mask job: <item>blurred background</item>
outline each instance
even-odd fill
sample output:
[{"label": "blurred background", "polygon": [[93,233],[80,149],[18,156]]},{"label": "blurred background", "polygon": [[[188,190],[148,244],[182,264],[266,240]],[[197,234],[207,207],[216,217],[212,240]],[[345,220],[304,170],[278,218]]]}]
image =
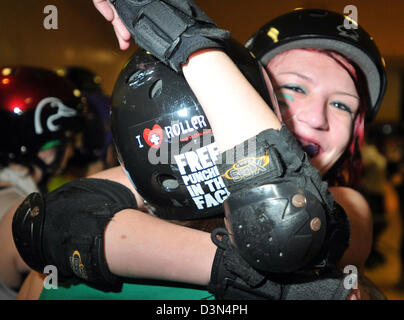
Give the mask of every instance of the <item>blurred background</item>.
[{"label": "blurred background", "polygon": [[[230,30],[234,38],[244,43],[251,35],[269,19],[299,7],[328,9],[343,13],[346,5],[355,5],[358,10],[358,22],[373,36],[385,59],[388,77],[388,89],[380,111],[374,124],[369,129],[369,137],[363,151],[365,167],[364,179],[362,187],[374,211],[375,235],[375,246],[367,265],[366,274],[379,286],[389,299],[404,299],[404,263],[404,255],[401,251],[402,225],[404,215],[400,214],[400,198],[404,202],[403,128],[404,114],[403,86],[404,78],[404,22],[401,17],[404,10],[404,0],[330,0],[326,1],[314,0],[285,0],[281,1],[259,0],[195,0],[222,28]],[[115,81],[122,67],[136,48],[133,44],[126,52],[120,51],[112,27],[94,8],[91,0],[18,0],[0,2],[0,66],[21,65],[41,66],[52,69],[58,67],[75,65],[89,68],[102,79],[101,85],[106,94],[110,96]],[[57,10],[57,29],[46,29],[44,23],[50,12],[44,12],[46,5],[54,5]]]}]

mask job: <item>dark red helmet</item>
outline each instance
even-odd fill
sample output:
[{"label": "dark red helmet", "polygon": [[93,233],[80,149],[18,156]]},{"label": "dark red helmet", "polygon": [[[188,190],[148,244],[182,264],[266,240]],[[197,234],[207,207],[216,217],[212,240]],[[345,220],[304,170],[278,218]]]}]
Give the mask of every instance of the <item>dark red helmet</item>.
[{"label": "dark red helmet", "polygon": [[33,164],[39,165],[44,172],[44,177],[48,177],[59,167],[59,162],[55,161],[51,164],[45,164],[37,155],[39,151],[50,147],[57,146],[59,159],[64,150],[65,142],[76,131],[80,128],[81,124],[80,120],[85,108],[81,101],[81,93],[73,84],[52,71],[41,68],[22,66],[16,67],[4,67],[0,69],[0,164],[5,165],[11,162],[22,164],[29,167]]},{"label": "dark red helmet", "polygon": [[[152,212],[161,218],[183,220],[198,219],[223,214],[222,204],[228,194],[214,161],[218,153],[210,125],[198,101],[182,75],[176,73],[167,66],[144,51],[138,51],[132,57],[120,74],[115,86],[112,97],[111,122],[114,141],[121,162],[133,184]],[[229,55],[251,83],[267,102],[271,104],[262,74],[263,68],[247,49],[234,41],[230,41],[227,50]]]}]

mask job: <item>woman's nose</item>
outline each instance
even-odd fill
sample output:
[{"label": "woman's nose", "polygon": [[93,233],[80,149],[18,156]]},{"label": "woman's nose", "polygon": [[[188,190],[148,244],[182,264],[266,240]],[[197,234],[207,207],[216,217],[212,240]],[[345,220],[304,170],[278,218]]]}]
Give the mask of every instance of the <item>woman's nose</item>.
[{"label": "woman's nose", "polygon": [[307,105],[300,110],[296,115],[297,119],[305,123],[311,127],[316,129],[327,130],[329,125],[328,121],[327,110],[327,102],[322,99],[307,99]]}]

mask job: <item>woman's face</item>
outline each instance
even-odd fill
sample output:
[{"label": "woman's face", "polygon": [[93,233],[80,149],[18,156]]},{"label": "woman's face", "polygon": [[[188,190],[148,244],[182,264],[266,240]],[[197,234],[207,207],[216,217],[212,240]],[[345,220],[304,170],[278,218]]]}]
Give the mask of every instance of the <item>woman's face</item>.
[{"label": "woman's face", "polygon": [[279,101],[280,112],[282,120],[290,131],[294,134],[309,156],[312,164],[324,175],[342,155],[349,144],[353,128],[355,116],[359,108],[359,97],[354,83],[347,71],[332,58],[321,52],[298,49],[294,49],[278,55],[268,63],[267,67],[272,77],[275,93]]}]

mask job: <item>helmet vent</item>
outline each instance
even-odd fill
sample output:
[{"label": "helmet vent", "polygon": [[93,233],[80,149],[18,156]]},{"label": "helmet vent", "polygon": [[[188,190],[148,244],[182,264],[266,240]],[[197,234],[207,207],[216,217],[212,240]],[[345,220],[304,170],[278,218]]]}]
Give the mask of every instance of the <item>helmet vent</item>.
[{"label": "helmet vent", "polygon": [[160,95],[162,91],[162,87],[163,83],[161,79],[159,79],[152,85],[149,92],[151,100],[156,98]]},{"label": "helmet vent", "polygon": [[169,192],[174,190],[178,188],[179,186],[179,184],[176,178],[172,176],[167,174],[163,174],[158,177],[158,181],[165,191]]},{"label": "helmet vent", "polygon": [[141,74],[142,72],[142,70],[139,70],[134,73],[128,78],[127,83],[130,87],[132,85],[136,82],[138,82],[140,72]]}]

